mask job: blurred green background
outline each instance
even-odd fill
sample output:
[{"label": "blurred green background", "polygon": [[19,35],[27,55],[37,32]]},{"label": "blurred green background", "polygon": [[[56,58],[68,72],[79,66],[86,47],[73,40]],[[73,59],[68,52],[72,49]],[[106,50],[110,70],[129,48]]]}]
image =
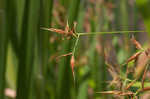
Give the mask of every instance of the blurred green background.
[{"label": "blurred green background", "polygon": [[39,29],[42,27],[51,28],[49,27],[64,29],[68,19],[68,21],[71,28],[73,26],[73,22],[77,21],[77,26],[76,31],[86,33],[104,31],[137,31],[141,30],[147,32],[134,33],[135,36],[140,43],[148,48],[148,44],[150,33],[150,9],[149,11],[150,0],[0,0],[0,99],[13,99],[15,98],[14,94],[17,93],[16,99],[117,99],[111,95],[97,94],[95,93],[98,92],[108,90],[112,90],[115,88],[109,88],[108,85],[112,78],[105,63],[106,61],[113,66],[119,66],[119,64],[123,64],[136,50],[130,42],[131,33],[124,34],[120,32],[120,34],[107,34],[81,36],[75,54],[75,82],[74,84],[70,63],[70,56],[62,57],[57,60],[58,56],[72,52],[74,45],[75,39],[69,39],[56,33],[46,31]]}]

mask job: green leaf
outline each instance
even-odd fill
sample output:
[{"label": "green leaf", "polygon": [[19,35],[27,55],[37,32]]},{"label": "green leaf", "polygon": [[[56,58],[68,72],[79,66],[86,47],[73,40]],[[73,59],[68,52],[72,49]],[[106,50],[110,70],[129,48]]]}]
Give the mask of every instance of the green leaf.
[{"label": "green leaf", "polygon": [[150,27],[149,29],[150,25],[150,9],[149,11],[150,0],[136,0],[136,3],[140,13],[141,13],[142,17],[143,17],[146,28],[149,35],[150,37]]},{"label": "green leaf", "polygon": [[34,58],[35,36],[36,38],[39,22],[39,14],[40,0],[26,0],[24,3],[24,9],[22,21],[23,22],[21,28],[21,37],[19,49],[19,60],[18,73],[17,90],[17,95],[16,99],[30,99],[32,96],[32,88],[33,74]]}]

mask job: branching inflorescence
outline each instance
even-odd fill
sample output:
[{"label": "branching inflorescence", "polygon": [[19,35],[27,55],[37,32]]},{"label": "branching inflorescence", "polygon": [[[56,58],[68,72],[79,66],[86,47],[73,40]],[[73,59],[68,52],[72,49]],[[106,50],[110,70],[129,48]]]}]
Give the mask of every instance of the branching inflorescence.
[{"label": "branching inflorescence", "polygon": [[[71,55],[70,66],[71,64],[72,74],[75,82],[74,65],[75,67],[75,56],[76,48],[78,44],[80,36],[98,35],[101,34],[116,34],[127,33],[131,33],[146,32],[144,31],[120,31],[104,32],[98,32],[82,33],[77,33],[75,29],[76,28],[76,24],[74,21],[74,24],[72,28],[69,27],[68,23],[67,21],[67,25],[66,25],[64,30],[61,29],[49,28],[42,27],[41,29],[48,31],[55,32],[62,35],[66,37],[74,37],[75,39],[75,43],[73,47],[72,52],[70,52],[70,53],[59,56],[59,57]],[[112,94],[122,96],[129,96],[134,97],[140,92],[142,92],[146,90],[150,89],[149,87],[144,87],[144,83],[145,77],[147,70],[148,66],[147,61],[146,61],[143,68],[144,72],[141,83],[142,89],[140,89],[135,93],[134,93],[128,89],[131,88],[134,83],[138,80],[138,78],[142,72],[140,70],[142,69],[140,68],[139,70],[137,65],[137,73],[133,76],[135,76],[135,79],[134,80],[130,80],[127,78],[125,79],[130,81],[130,83],[126,84],[124,88],[123,89],[123,90],[106,91],[104,92],[98,92],[96,93],[108,94]],[[149,59],[149,55],[150,49],[148,49],[144,50],[138,41],[135,40],[133,36],[131,40],[136,47],[139,51],[129,58],[124,65],[128,65],[131,61],[135,60],[140,57],[140,56],[144,54],[145,55],[147,55],[144,57],[148,57]],[[145,59],[149,60],[147,58]],[[139,63],[141,66],[140,62]],[[140,59],[139,61],[141,61]]]}]

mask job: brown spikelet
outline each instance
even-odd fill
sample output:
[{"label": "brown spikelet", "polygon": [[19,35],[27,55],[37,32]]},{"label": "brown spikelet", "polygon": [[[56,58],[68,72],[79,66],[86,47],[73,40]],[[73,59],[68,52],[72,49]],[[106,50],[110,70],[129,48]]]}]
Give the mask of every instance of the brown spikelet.
[{"label": "brown spikelet", "polygon": [[77,21],[76,23],[75,21],[71,30],[73,33],[76,33],[75,29],[76,30]]},{"label": "brown spikelet", "polygon": [[150,87],[146,87],[144,88],[143,88],[140,90],[138,91],[141,92],[150,91]]},{"label": "brown spikelet", "polygon": [[139,78],[147,65],[149,61],[149,57],[146,55],[145,51],[143,52],[138,56],[135,69],[136,71],[134,74],[135,79],[136,78]]},{"label": "brown spikelet", "polygon": [[114,90],[116,91],[107,91],[101,92],[97,92],[95,93],[107,94],[113,94],[117,95],[121,93],[121,91]]},{"label": "brown spikelet", "polygon": [[71,51],[70,53],[64,54],[56,57],[56,61],[57,60],[62,57],[65,57],[73,54],[72,53]]},{"label": "brown spikelet", "polygon": [[126,63],[130,63],[129,62],[136,59],[141,53],[142,52],[138,52],[136,53],[129,58]]},{"label": "brown spikelet", "polygon": [[144,87],[144,82],[145,80],[148,67],[148,65],[147,65],[144,71],[144,72],[141,83],[142,87],[143,89]]},{"label": "brown spikelet", "polygon": [[70,62],[71,68],[72,70],[72,74],[75,82],[75,76],[74,71],[75,61],[74,56],[72,56]]},{"label": "brown spikelet", "polygon": [[143,49],[141,45],[138,41],[136,41],[134,37],[133,35],[131,40],[134,45],[135,43],[136,48],[142,50]]},{"label": "brown spikelet", "polygon": [[61,34],[66,34],[64,33],[66,32],[61,29],[50,28],[48,29],[52,32],[55,32]]},{"label": "brown spikelet", "polygon": [[68,33],[69,33],[69,29],[70,31],[68,20],[65,28],[65,32]]},{"label": "brown spikelet", "polygon": [[95,93],[108,94],[112,94],[116,95],[123,96],[133,95],[133,93],[129,91],[128,92],[124,92],[115,90],[113,91],[107,91],[101,92],[97,92]]},{"label": "brown spikelet", "polygon": [[41,27],[41,29],[49,31],[59,33],[57,34],[61,34],[68,37],[73,36],[77,38],[77,35],[75,30],[76,24],[76,22],[74,22],[74,24],[71,30],[70,26],[69,28],[68,20],[64,30],[60,29],[53,28],[49,28]]},{"label": "brown spikelet", "polygon": [[150,48],[147,48],[147,50],[145,50],[145,54],[150,58]]},{"label": "brown spikelet", "polygon": [[124,89],[127,90],[137,81],[135,80],[133,81],[127,85],[128,86]]}]

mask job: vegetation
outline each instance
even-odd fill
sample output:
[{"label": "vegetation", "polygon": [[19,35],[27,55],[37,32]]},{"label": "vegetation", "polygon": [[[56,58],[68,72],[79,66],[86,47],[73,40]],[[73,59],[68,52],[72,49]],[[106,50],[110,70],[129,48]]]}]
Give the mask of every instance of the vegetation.
[{"label": "vegetation", "polygon": [[112,0],[1,0],[0,3],[0,78],[0,99],[114,99],[118,98],[141,99],[149,99],[150,96],[148,91],[150,90],[149,75],[150,73],[149,68],[150,46],[149,48],[150,26],[150,15],[149,8],[150,0],[118,0],[120,1]]}]

